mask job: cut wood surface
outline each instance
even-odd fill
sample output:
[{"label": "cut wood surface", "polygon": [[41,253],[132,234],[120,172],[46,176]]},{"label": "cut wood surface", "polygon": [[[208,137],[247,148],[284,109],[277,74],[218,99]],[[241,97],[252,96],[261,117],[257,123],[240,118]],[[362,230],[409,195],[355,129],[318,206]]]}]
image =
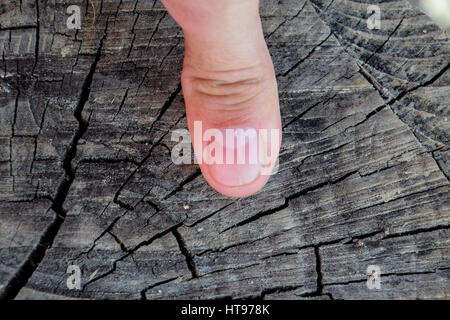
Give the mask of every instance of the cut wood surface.
[{"label": "cut wood surface", "polygon": [[[261,0],[261,9],[264,31],[277,73],[283,126],[283,139],[279,169],[262,191],[248,198],[234,199],[219,195],[205,182],[197,165],[176,165],[171,162],[172,131],[187,128],[180,78],[184,48],[183,33],[158,0],[74,0],[69,3],[56,0],[5,0],[0,5],[0,229],[0,297],[30,299],[200,299],[229,298],[304,299],[449,299],[450,293],[450,69],[450,38],[432,20],[405,0],[380,1],[376,0]],[[66,23],[69,4],[80,5],[82,16],[81,30],[68,30]],[[367,28],[368,6],[374,4],[381,8],[381,30]],[[67,288],[68,265],[81,267],[81,290]],[[374,265],[380,268],[381,289],[367,288],[367,268]]]}]

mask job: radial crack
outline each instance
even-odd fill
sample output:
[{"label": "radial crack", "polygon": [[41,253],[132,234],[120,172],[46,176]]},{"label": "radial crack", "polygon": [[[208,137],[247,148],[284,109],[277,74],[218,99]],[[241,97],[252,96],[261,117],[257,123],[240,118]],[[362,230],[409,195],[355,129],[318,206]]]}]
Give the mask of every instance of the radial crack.
[{"label": "radial crack", "polygon": [[185,256],[187,265],[192,275],[192,278],[197,278],[199,277],[197,268],[196,264],[194,260],[194,257],[187,247],[186,243],[177,229],[173,229],[172,233],[177,241],[179,247],[182,254]]},{"label": "radial crack", "polygon": [[67,149],[63,159],[63,168],[65,172],[64,176],[58,187],[52,202],[52,208],[55,214],[52,221],[41,236],[39,241],[31,250],[16,272],[14,274],[0,291],[0,300],[7,299],[13,299],[27,282],[37,268],[44,257],[47,249],[51,246],[61,226],[65,219],[66,210],[62,207],[71,186],[75,178],[75,171],[72,166],[72,161],[76,155],[78,142],[87,130],[88,125],[87,121],[82,118],[82,112],[86,103],[89,99],[93,77],[99,60],[100,60],[102,48],[107,32],[107,23],[103,35],[100,41],[95,57],[89,72],[84,81],[79,100],[74,112],[74,116],[78,122],[78,127]]}]

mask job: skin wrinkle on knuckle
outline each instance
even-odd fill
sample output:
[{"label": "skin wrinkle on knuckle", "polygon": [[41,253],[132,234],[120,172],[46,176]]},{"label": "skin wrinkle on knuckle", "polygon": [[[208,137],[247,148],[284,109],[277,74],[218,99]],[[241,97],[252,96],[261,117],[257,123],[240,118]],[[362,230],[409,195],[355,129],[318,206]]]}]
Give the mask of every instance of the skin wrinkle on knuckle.
[{"label": "skin wrinkle on knuckle", "polygon": [[223,108],[227,110],[237,110],[245,108],[249,104],[263,91],[264,87],[265,86],[259,85],[254,86],[250,85],[242,85],[242,84],[237,87],[231,88],[217,88],[209,88],[204,86],[200,86],[195,88],[194,94],[201,96],[212,108],[216,107],[219,109]]},{"label": "skin wrinkle on knuckle", "polygon": [[264,103],[264,92],[270,91],[271,80],[268,72],[264,72],[258,63],[258,65],[245,68],[219,72],[215,71],[201,71],[186,67],[182,75],[182,81],[184,88],[185,94],[199,105],[205,106],[206,112],[210,111],[214,112],[225,113],[227,119],[233,118],[233,112],[241,118],[248,113],[248,117]]}]

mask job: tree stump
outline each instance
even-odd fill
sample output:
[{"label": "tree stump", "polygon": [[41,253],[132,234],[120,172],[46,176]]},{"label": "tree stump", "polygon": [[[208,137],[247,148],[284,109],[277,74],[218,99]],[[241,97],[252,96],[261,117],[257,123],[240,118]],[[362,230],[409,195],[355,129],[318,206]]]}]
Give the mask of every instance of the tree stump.
[{"label": "tree stump", "polygon": [[[264,30],[278,78],[283,126],[283,140],[278,171],[260,193],[244,199],[231,199],[217,193],[206,183],[196,165],[174,165],[171,160],[171,150],[178,142],[171,138],[174,130],[187,128],[180,78],[184,48],[182,32],[159,1],[131,0],[74,0],[70,3],[54,0],[5,0],[0,5],[0,206],[0,294],[1,298],[146,299],[247,298],[284,299],[374,299],[431,298],[448,299],[450,292],[450,151],[449,147],[450,37],[419,10],[404,0],[385,1],[353,0],[262,0],[261,8]],[[381,9],[381,29],[368,29],[368,6],[374,3]],[[68,29],[68,5],[77,5],[81,10],[81,29]],[[81,288],[68,288],[68,270],[73,265],[81,268]],[[379,271],[369,277],[380,277],[380,289],[368,287],[368,273],[374,265]]]}]

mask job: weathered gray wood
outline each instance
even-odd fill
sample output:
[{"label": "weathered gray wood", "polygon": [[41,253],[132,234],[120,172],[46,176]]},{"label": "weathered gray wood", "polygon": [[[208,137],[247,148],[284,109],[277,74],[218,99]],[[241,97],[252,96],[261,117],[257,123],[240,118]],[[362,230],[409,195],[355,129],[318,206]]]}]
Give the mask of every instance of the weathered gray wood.
[{"label": "weathered gray wood", "polygon": [[[328,299],[424,298],[449,299],[450,156],[449,141],[450,37],[407,1],[378,1],[383,17],[381,30],[369,30],[366,25],[368,1],[318,0],[262,1],[261,8],[265,33],[277,72],[284,131],[279,170],[260,193],[245,199],[230,199],[215,192],[206,183],[195,165],[174,165],[171,161],[171,131],[187,127],[180,83],[183,48],[183,33],[158,1],[127,0],[71,1],[83,9],[82,29],[77,32],[66,28],[66,4],[55,1],[8,0],[0,5],[0,41],[2,53],[0,73],[0,295],[25,299],[98,298],[154,299],[205,298]],[[81,266],[83,290],[68,290],[66,283],[68,264]],[[381,270],[381,290],[369,290],[366,285],[368,265],[378,265]]]}]

